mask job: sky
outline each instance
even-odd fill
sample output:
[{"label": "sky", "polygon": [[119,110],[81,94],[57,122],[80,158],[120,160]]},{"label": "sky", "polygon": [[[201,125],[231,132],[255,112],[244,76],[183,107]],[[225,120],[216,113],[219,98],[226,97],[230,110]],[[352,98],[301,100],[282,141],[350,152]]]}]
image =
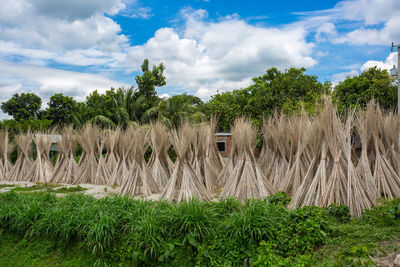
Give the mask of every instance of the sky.
[{"label": "sky", "polygon": [[[276,67],[283,71],[291,67],[305,67],[308,74],[317,75],[320,81],[330,81],[335,85],[349,76],[353,76],[372,66],[390,69],[397,63],[396,52],[391,53],[391,42],[400,43],[400,0],[323,0],[282,1],[196,0],[183,1],[175,0],[84,0],[0,0],[0,102],[8,100],[14,93],[33,92],[43,98],[43,108],[50,96],[56,93],[62,93],[82,102],[94,89],[103,92],[110,88],[135,86],[135,76],[140,73],[140,66],[146,57],[152,65],[163,62],[166,68],[165,73],[167,85],[157,89],[159,95],[193,94],[207,101],[213,94],[246,87],[251,84],[251,78],[263,74],[269,67]],[[7,118],[6,114],[0,113],[0,119]]]}]

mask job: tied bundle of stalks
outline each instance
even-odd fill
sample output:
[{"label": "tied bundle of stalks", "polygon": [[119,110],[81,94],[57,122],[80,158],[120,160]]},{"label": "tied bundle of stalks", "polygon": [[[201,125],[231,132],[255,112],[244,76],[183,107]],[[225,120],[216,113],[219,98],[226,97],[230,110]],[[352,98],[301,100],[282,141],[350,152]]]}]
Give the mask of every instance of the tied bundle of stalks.
[{"label": "tied bundle of stalks", "polygon": [[191,150],[192,144],[195,134],[193,127],[187,122],[184,122],[178,129],[171,132],[171,139],[177,158],[174,170],[161,195],[162,198],[167,200],[179,202],[183,200],[189,200],[193,198],[201,199],[209,201],[211,197],[204,185],[192,168],[191,163]]},{"label": "tied bundle of stalks", "polygon": [[343,152],[347,163],[347,206],[350,208],[350,215],[360,217],[362,214],[364,209],[370,209],[374,204],[374,196],[369,193],[364,186],[362,182],[358,172],[357,172],[352,160],[352,146],[351,131],[353,127],[353,112],[350,112],[346,121],[346,124],[343,130],[340,134],[340,138]]},{"label": "tied bundle of stalks", "polygon": [[98,141],[97,145],[98,157],[98,161],[96,175],[96,184],[103,185],[108,184],[111,174],[109,170],[107,165],[105,156],[103,156],[104,142],[104,134]]},{"label": "tied bundle of stalks", "polygon": [[263,123],[262,129],[263,139],[263,143],[261,151],[259,157],[257,161],[260,167],[260,168],[267,179],[271,182],[273,182],[271,178],[271,174],[276,163],[276,158],[275,154],[276,149],[273,148],[273,140],[271,132],[273,127],[273,118],[269,118],[268,120],[264,120]]},{"label": "tied bundle of stalks", "polygon": [[206,144],[206,165],[210,167],[216,174],[220,174],[224,166],[224,162],[222,157],[218,149],[215,136],[217,124],[217,120],[215,116],[210,117],[210,122],[206,126],[208,129],[208,133],[207,133],[205,142]]},{"label": "tied bundle of stalks", "polygon": [[392,112],[388,112],[384,117],[382,133],[383,133],[383,139],[384,145],[386,152],[386,156],[397,173],[400,173],[400,157],[399,144],[400,122],[400,116]]},{"label": "tied bundle of stalks", "polygon": [[144,156],[145,152],[149,146],[148,141],[148,135],[149,131],[144,128],[136,128],[133,132],[133,138],[135,141],[133,149],[133,159],[127,179],[123,182],[120,190],[121,194],[125,195],[136,196],[149,196],[154,193],[159,193],[159,188],[153,178],[147,166]]},{"label": "tied bundle of stalks", "polygon": [[7,180],[12,182],[19,181],[26,181],[26,176],[30,169],[33,164],[32,160],[30,159],[32,151],[32,140],[33,136],[29,131],[25,134],[19,134],[16,141],[18,149],[18,157],[14,165],[9,173]]},{"label": "tied bundle of stalks", "polygon": [[299,188],[309,166],[305,163],[303,157],[302,158],[303,153],[307,147],[311,134],[311,122],[307,115],[304,112],[300,118],[293,117],[291,118],[292,132],[292,143],[297,143],[297,146],[291,146],[296,148],[295,155],[293,159],[293,163],[290,168],[285,177],[281,181],[278,187],[279,190],[285,192],[290,195],[296,191]]},{"label": "tied bundle of stalks", "polygon": [[320,118],[313,122],[313,133],[311,138],[312,140],[310,150],[313,155],[309,165],[309,167],[302,183],[299,188],[294,195],[289,207],[293,209],[297,207],[312,206],[321,206],[323,197],[324,196],[327,182],[327,144],[325,138],[323,137]]},{"label": "tied bundle of stalks", "polygon": [[2,180],[6,180],[8,175],[11,170],[12,166],[11,162],[9,158],[9,155],[12,149],[11,145],[9,144],[8,135],[8,131],[6,130],[0,132],[0,181]]},{"label": "tied bundle of stalks", "polygon": [[170,177],[173,170],[173,164],[168,154],[168,150],[171,145],[169,138],[168,133],[164,125],[160,122],[152,122],[150,128],[150,141],[152,152],[148,165],[153,178],[159,187],[160,188],[164,188]]},{"label": "tied bundle of stalks", "polygon": [[240,199],[257,198],[262,198],[274,194],[275,190],[271,183],[266,179],[258,165],[255,158],[254,153],[256,142],[256,129],[251,125],[250,121],[244,118],[237,118],[232,130],[234,147],[238,152],[238,157],[236,161],[232,176],[223,189],[220,197],[235,197]]},{"label": "tied bundle of stalks", "polygon": [[105,160],[107,167],[110,170],[111,174],[118,165],[119,159],[117,151],[117,144],[118,144],[121,133],[121,128],[117,127],[115,131],[108,130],[103,136],[104,144],[106,148],[107,152],[105,159]]},{"label": "tied bundle of stalks", "polygon": [[120,133],[118,145],[119,161],[117,167],[113,170],[109,184],[111,185],[115,185],[119,186],[128,179],[130,165],[132,165],[132,159],[131,155],[133,154],[133,144],[137,141],[132,138],[134,138],[133,134],[134,130],[133,126],[129,126],[125,131]]},{"label": "tied bundle of stalks", "polygon": [[78,165],[81,170],[80,175],[79,173],[78,178],[75,182],[75,184],[98,184],[100,183],[96,180],[96,176],[98,164],[98,159],[96,155],[97,151],[97,146],[99,138],[100,131],[98,127],[88,122],[84,127],[79,133],[78,138],[80,144],[82,148],[82,155]]},{"label": "tied bundle of stalks", "polygon": [[361,153],[359,161],[357,166],[357,170],[364,185],[366,189],[373,198],[375,200],[379,198],[379,194],[376,187],[372,173],[371,169],[371,165],[368,157],[369,145],[372,138],[370,130],[369,130],[372,126],[370,120],[368,119],[368,115],[366,111],[359,111],[356,121],[356,129],[358,134],[360,138],[361,146]]},{"label": "tied bundle of stalks", "polygon": [[269,180],[276,188],[280,184],[282,180],[290,169],[291,163],[291,154],[292,156],[291,147],[292,142],[291,139],[291,135],[288,129],[290,128],[289,126],[290,122],[288,118],[284,115],[278,116],[276,113],[274,117],[268,127],[271,137],[271,146],[275,156],[274,160],[274,164],[271,171],[269,175]]},{"label": "tied bundle of stalks", "polygon": [[333,159],[333,164],[327,183],[324,196],[322,202],[322,206],[328,206],[332,204],[347,205],[347,186],[346,163],[342,156],[342,138],[339,138],[343,131],[343,126],[332,103],[332,99],[328,99],[325,104],[324,110],[321,115],[322,128],[327,142],[330,153]]},{"label": "tied bundle of stalks", "polygon": [[215,191],[218,187],[217,181],[218,175],[212,164],[207,159],[207,150],[211,145],[207,143],[210,141],[209,135],[213,133],[210,128],[210,125],[206,123],[198,124],[195,130],[195,134],[193,142],[194,157],[192,162],[192,166],[198,178],[202,180],[204,185],[209,192]]},{"label": "tied bundle of stalks", "polygon": [[380,109],[376,104],[371,109],[368,115],[371,120],[371,129],[373,138],[374,148],[375,161],[374,162],[373,175],[378,194],[380,194],[387,198],[395,198],[400,196],[400,179],[398,175],[386,155],[384,145],[381,137],[386,133],[382,133],[384,117]]},{"label": "tied bundle of stalks", "polygon": [[66,127],[62,133],[62,138],[57,141],[57,147],[59,152],[59,156],[55,165],[50,182],[53,183],[66,183],[71,184],[75,182],[78,178],[79,170],[78,165],[75,159],[75,152],[77,141],[77,137],[72,127]]},{"label": "tied bundle of stalks", "polygon": [[35,134],[33,140],[36,146],[37,151],[37,155],[36,159],[34,163],[27,174],[26,181],[38,183],[46,183],[50,182],[53,169],[53,166],[50,160],[49,154],[52,142],[53,137],[52,133],[38,133],[40,134]]}]

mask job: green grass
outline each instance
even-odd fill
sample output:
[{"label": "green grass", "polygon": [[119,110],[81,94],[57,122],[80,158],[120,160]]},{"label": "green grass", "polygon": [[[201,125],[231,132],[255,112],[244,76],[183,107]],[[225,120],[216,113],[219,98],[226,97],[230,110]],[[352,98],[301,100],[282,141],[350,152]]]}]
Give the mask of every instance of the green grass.
[{"label": "green grass", "polygon": [[67,249],[59,249],[55,248],[53,243],[45,238],[32,241],[22,238],[22,240],[20,235],[12,233],[0,233],[0,266],[54,266],[93,266],[96,262],[97,259],[91,255],[79,249],[79,247],[71,247]]},{"label": "green grass", "polygon": [[58,184],[53,184],[47,183],[45,184],[39,183],[30,187],[21,187],[19,186],[12,189],[11,191],[20,192],[38,191],[51,191],[55,188],[62,186]]},{"label": "green grass", "polygon": [[28,192],[39,191],[43,191],[51,193],[57,193],[64,194],[80,192],[86,191],[87,189],[79,186],[69,187],[61,187],[61,185],[57,184],[49,184],[51,183],[43,184],[39,183],[30,187],[21,187],[19,186],[12,189],[11,190],[11,191],[18,192]]},{"label": "green grass", "polygon": [[75,187],[65,187],[54,189],[48,190],[48,192],[60,193],[65,194],[78,192],[82,192],[87,190],[87,188],[79,187],[81,186],[77,186]]},{"label": "green grass", "polygon": [[0,189],[5,188],[11,187],[15,187],[15,184],[0,184]]},{"label": "green grass", "polygon": [[362,218],[350,219],[347,206],[334,206],[327,208],[307,207],[290,210],[285,207],[290,200],[281,192],[264,200],[250,200],[242,202],[234,199],[228,199],[217,202],[204,202],[196,200],[179,203],[169,203],[165,201],[151,201],[137,200],[127,197],[115,196],[98,199],[82,194],[73,194],[57,198],[54,193],[44,192],[27,192],[21,194],[14,191],[0,194],[0,266],[6,266],[13,262],[21,266],[28,265],[32,262],[31,266],[64,265],[74,266],[99,264],[104,265],[139,266],[243,266],[244,259],[252,266],[345,266],[358,261],[367,263],[370,255],[381,257],[398,250],[400,231],[400,217],[399,200],[386,201],[366,213]]}]

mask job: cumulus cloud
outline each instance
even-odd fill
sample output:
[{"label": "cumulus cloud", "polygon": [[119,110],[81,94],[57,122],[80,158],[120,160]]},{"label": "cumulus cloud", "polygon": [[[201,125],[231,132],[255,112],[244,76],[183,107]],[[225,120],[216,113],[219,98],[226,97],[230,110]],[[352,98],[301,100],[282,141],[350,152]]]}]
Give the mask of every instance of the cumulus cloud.
[{"label": "cumulus cloud", "polygon": [[126,7],[125,0],[90,0],[86,1],[74,0],[57,1],[43,0],[4,0],[0,9],[0,57],[19,56],[29,60],[33,58],[39,60],[50,61],[79,66],[100,65],[112,66],[123,59],[128,40],[126,36],[121,33],[120,25],[104,14],[116,14]]},{"label": "cumulus cloud", "polygon": [[304,20],[297,22],[304,26],[308,29],[316,30],[315,41],[330,41],[335,44],[340,43],[344,43],[354,45],[376,45],[389,44],[394,40],[400,40],[400,29],[398,26],[400,23],[400,1],[396,0],[344,0],[339,2],[331,9],[316,11],[296,13],[305,17]]},{"label": "cumulus cloud", "polygon": [[397,52],[394,52],[389,54],[385,61],[382,61],[370,60],[364,63],[359,69],[359,71],[357,70],[355,69],[360,66],[358,64],[354,64],[343,68],[351,69],[350,71],[339,73],[332,75],[332,85],[335,86],[346,79],[348,77],[353,77],[360,74],[359,73],[360,70],[362,72],[376,66],[377,67],[383,70],[387,70],[390,71],[393,67],[393,66],[397,65]]},{"label": "cumulus cloud", "polygon": [[361,70],[363,71],[375,66],[381,69],[390,71],[393,67],[393,66],[397,65],[397,52],[394,52],[389,54],[385,61],[378,61],[372,60],[368,61],[362,65]]},{"label": "cumulus cloud", "polygon": [[26,92],[29,91],[34,92],[46,100],[52,95],[56,93],[62,93],[66,95],[71,96],[80,101],[84,100],[86,96],[94,90],[102,92],[111,88],[128,87],[128,85],[123,83],[111,80],[100,75],[61,70],[43,67],[28,65],[24,65],[8,62],[0,61],[0,80],[7,81],[0,85],[0,90],[2,93],[0,100],[4,101],[10,98],[14,93],[22,91]]},{"label": "cumulus cloud", "polygon": [[316,60],[311,57],[313,45],[305,40],[307,32],[301,27],[267,28],[254,26],[235,17],[222,19],[216,22],[206,22],[207,12],[204,10],[185,10],[182,14],[186,21],[183,31],[179,32],[172,28],[163,28],[158,30],[152,38],[142,45],[134,46],[129,49],[125,64],[131,67],[130,71],[139,69],[140,62],[147,57],[153,62],[162,62],[167,66],[166,71],[167,82],[170,86],[184,88],[203,98],[207,98],[218,90],[223,91],[247,86],[250,82],[250,78],[263,72],[267,67],[276,66],[282,69],[292,66],[302,66],[309,67],[316,64]]}]

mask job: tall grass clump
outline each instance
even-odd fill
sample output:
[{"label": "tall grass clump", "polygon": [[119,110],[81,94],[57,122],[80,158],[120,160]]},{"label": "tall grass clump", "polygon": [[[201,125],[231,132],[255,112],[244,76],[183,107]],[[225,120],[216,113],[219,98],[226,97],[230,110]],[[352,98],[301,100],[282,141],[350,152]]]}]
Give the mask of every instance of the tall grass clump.
[{"label": "tall grass clump", "polygon": [[307,208],[291,210],[286,207],[289,198],[283,193],[263,199],[255,199],[244,201],[228,198],[218,202],[209,202],[193,199],[176,203],[165,201],[136,200],[128,197],[115,196],[98,199],[80,193],[58,198],[49,193],[22,193],[10,192],[0,194],[0,232],[12,232],[30,240],[45,238],[53,242],[55,247],[66,249],[73,247],[80,247],[106,264],[121,262],[126,265],[140,265],[153,266],[166,265],[180,266],[241,265],[245,259],[251,264],[256,260],[261,242],[273,243],[274,253],[280,257],[293,256],[307,253],[317,246],[324,243],[329,228],[324,220],[324,210],[317,208]]}]

